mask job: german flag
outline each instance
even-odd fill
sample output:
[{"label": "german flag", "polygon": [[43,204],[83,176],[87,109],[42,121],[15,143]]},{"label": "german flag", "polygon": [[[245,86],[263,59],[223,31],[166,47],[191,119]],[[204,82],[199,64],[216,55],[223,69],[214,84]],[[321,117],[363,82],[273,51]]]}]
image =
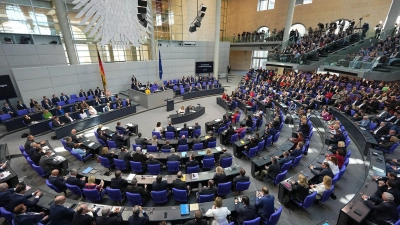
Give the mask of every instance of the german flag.
[{"label": "german flag", "polygon": [[100,55],[96,44],[96,48],[98,57],[99,68],[101,77],[104,90],[106,89],[107,84],[106,77],[102,63]]}]

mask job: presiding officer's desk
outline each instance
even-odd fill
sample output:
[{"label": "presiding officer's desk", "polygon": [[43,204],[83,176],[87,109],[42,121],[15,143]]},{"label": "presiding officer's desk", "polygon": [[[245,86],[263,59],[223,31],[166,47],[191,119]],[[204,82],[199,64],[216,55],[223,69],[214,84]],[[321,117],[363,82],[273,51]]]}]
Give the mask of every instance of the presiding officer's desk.
[{"label": "presiding officer's desk", "polygon": [[171,123],[174,124],[184,123],[188,121],[193,120],[199,117],[204,114],[205,114],[205,107],[199,106],[194,108],[194,112],[185,112],[185,114],[181,115],[176,113],[169,116],[171,120]]},{"label": "presiding officer's desk", "polygon": [[[15,187],[18,183],[18,175],[11,169],[10,164],[11,166],[10,159],[7,143],[3,144],[0,144],[0,164],[5,163],[7,160],[7,167],[1,172],[0,173],[1,174],[4,176],[0,177],[0,183],[7,183],[9,187]],[[4,175],[7,174],[9,173],[8,177]],[[2,173],[5,172],[7,173]]]},{"label": "presiding officer's desk", "polygon": [[131,105],[133,106],[123,107],[119,109],[114,109],[111,111],[97,115],[85,118],[86,119],[77,120],[59,127],[55,128],[53,128],[55,132],[58,139],[62,138],[69,135],[72,129],[74,129],[78,131],[76,132],[82,131],[91,127],[117,119],[131,114],[136,113],[136,105]]},{"label": "presiding officer's desk", "polygon": [[187,92],[183,94],[182,93],[183,99],[183,100],[187,100],[188,99],[201,97],[210,95],[221,94],[224,92],[224,88],[216,88],[214,89],[201,90],[199,91]]},{"label": "presiding officer's desk", "polygon": [[169,89],[165,91],[161,91],[149,94],[148,95],[140,91],[132,90],[134,89],[129,89],[128,92],[129,97],[131,101],[139,103],[142,106],[148,109],[151,109],[166,105],[165,101],[163,100],[168,99],[172,99],[174,96],[173,90]]},{"label": "presiding officer's desk", "polygon": [[372,134],[368,130],[362,129],[358,126],[354,124],[354,121],[348,116],[338,110],[334,108],[330,108],[330,112],[332,112],[332,115],[337,118],[346,129],[351,136],[352,136],[353,140],[356,140],[355,143],[357,146],[362,152],[364,156],[367,156],[368,154],[369,149],[374,145],[378,145],[377,141],[375,139]]},{"label": "presiding officer's desk", "polygon": [[[166,144],[166,141],[169,141],[169,145],[170,145],[176,149],[177,151],[178,143],[179,139],[171,139],[169,140],[159,139],[157,143],[157,146],[160,150],[161,151],[162,146]],[[186,138],[187,140],[187,144],[189,149],[192,149],[194,144],[193,143],[193,138]],[[203,144],[208,137],[209,136],[201,136],[199,138]]]}]

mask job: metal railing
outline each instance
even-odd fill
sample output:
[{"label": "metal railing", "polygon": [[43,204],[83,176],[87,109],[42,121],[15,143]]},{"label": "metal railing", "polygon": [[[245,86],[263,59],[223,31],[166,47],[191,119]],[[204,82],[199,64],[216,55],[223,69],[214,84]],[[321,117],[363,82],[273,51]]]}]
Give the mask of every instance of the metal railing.
[{"label": "metal railing", "polygon": [[345,68],[356,70],[369,71],[371,70],[378,65],[379,61],[381,57],[360,56],[338,55],[329,55],[325,61],[323,65],[327,66]]},{"label": "metal railing", "polygon": [[245,36],[244,39],[242,35],[241,35],[239,40],[237,34],[235,37],[231,36],[229,37],[221,38],[221,41],[229,42],[234,43],[248,43],[265,42],[282,41],[282,37],[277,35],[273,35],[269,36],[266,34],[262,35],[260,35],[253,37],[255,35],[250,35],[249,37]]}]

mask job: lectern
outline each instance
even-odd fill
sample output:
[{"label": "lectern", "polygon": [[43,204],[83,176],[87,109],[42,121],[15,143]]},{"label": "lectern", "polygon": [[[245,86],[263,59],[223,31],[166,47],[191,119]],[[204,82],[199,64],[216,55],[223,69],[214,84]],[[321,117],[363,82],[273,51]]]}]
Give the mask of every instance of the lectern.
[{"label": "lectern", "polygon": [[167,103],[167,109],[166,107],[167,112],[175,110],[174,109],[174,100],[172,99],[167,99],[165,100]]}]

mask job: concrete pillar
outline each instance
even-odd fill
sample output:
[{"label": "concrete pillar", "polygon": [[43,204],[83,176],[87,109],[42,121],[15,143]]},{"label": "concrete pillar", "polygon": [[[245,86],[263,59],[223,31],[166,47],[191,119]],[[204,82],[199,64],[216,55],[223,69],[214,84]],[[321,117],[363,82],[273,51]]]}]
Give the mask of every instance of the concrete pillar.
[{"label": "concrete pillar", "polygon": [[288,44],[287,41],[289,38],[290,29],[292,25],[292,23],[294,12],[296,0],[289,0],[288,11],[286,15],[287,15],[286,19],[285,26],[284,34],[282,42],[281,51],[285,48],[286,48]]},{"label": "concrete pillar", "polygon": [[214,51],[214,66],[213,71],[214,77],[218,80],[219,59],[220,33],[220,28],[221,10],[221,0],[216,0],[216,7],[215,26],[215,35],[214,44],[215,42]]},{"label": "concrete pillar", "polygon": [[[384,22],[384,26],[382,30],[382,31],[386,31],[381,33],[381,39],[385,39],[387,35],[391,35],[395,24],[400,11],[400,1],[398,0],[392,0],[391,6],[389,10],[385,21]],[[371,24],[370,22],[370,30],[374,28],[376,24]]]},{"label": "concrete pillar", "polygon": [[[150,57],[151,61],[153,61],[157,60],[156,47],[154,33],[154,28],[155,24],[154,21],[149,21],[149,25],[147,25],[151,27],[149,27],[150,35]],[[153,17],[153,1],[149,1],[148,6],[151,17],[151,20]],[[151,26],[150,24],[151,22]]]},{"label": "concrete pillar", "polygon": [[67,16],[66,6],[64,0],[53,0],[53,4],[55,5],[56,9],[56,13],[58,21],[58,23],[60,27],[62,35],[66,49],[70,65],[74,65],[78,64],[78,61],[76,52],[72,37],[71,31],[68,20]]}]

